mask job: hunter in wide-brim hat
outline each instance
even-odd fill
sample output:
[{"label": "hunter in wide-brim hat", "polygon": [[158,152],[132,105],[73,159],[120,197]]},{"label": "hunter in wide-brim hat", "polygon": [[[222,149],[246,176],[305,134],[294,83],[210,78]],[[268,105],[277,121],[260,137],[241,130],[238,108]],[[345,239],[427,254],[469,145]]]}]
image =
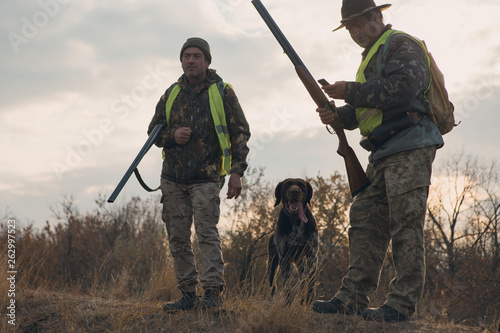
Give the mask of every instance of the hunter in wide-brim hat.
[{"label": "hunter in wide-brim hat", "polygon": [[373,0],[343,0],[341,11],[342,18],[340,26],[333,30],[334,31],[338,30],[342,28],[349,22],[357,18],[374,10],[384,10],[391,6],[391,4],[385,4],[377,6]]}]

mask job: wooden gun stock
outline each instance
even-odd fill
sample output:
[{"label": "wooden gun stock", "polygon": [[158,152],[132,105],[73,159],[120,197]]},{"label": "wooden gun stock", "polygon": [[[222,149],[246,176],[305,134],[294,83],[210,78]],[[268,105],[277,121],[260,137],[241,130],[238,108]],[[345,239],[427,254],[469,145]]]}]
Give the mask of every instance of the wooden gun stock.
[{"label": "wooden gun stock", "polygon": [[[332,112],[336,112],[335,107],[331,106],[327,98],[299,57],[270,15],[260,0],[252,0],[252,2],[263,19],[294,65],[297,74],[317,106],[321,108],[329,108]],[[353,149],[348,144],[340,119],[336,118],[333,124],[331,124],[339,139],[339,146],[336,152],[344,158],[351,193],[353,197],[370,185],[370,183]]]},{"label": "wooden gun stock", "polygon": [[[337,149],[337,153],[344,158],[350,190],[353,197],[366,188],[370,183],[353,149],[349,145],[343,128],[340,119],[336,118],[332,126],[339,139],[339,144]],[[314,79],[304,66],[296,66],[295,68],[299,77],[317,106],[330,109],[332,112],[336,112],[335,106],[332,106],[323,92]]]}]

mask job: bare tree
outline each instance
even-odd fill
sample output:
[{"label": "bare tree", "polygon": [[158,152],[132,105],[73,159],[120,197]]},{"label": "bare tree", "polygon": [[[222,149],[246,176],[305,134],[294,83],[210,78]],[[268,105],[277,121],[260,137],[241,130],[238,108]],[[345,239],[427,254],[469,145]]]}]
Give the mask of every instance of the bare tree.
[{"label": "bare tree", "polygon": [[500,265],[500,246],[499,242],[500,226],[500,179],[496,161],[492,161],[489,165],[482,165],[478,174],[478,185],[476,191],[473,192],[472,196],[474,200],[474,217],[471,221],[470,225],[472,238],[470,248],[481,253],[482,256],[492,258],[492,270],[497,271]]},{"label": "bare tree", "polygon": [[496,270],[500,263],[498,258],[500,253],[499,246],[499,225],[500,207],[499,190],[500,186],[498,170],[495,160],[488,165],[477,158],[463,153],[450,157],[437,175],[438,185],[432,187],[428,208],[428,227],[431,237],[428,241],[432,242],[435,251],[440,252],[443,261],[451,277],[455,277],[457,270],[457,262],[461,254],[474,252],[484,257],[492,258],[492,267]]},{"label": "bare tree", "polygon": [[478,161],[463,154],[458,154],[447,160],[442,169],[437,174],[438,185],[432,187],[428,204],[428,228],[433,238],[427,240],[432,243],[437,253],[441,253],[442,259],[452,279],[456,273],[457,249],[457,242],[468,237],[465,227],[473,209],[473,193],[477,186],[478,180]]}]

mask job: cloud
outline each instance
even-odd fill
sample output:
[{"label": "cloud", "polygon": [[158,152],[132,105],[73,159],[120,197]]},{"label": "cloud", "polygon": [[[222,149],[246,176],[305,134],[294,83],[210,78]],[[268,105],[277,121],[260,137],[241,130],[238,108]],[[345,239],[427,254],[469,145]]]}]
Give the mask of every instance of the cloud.
[{"label": "cloud", "polygon": [[[48,207],[58,202],[63,195],[74,194],[83,210],[92,207],[96,194],[111,192],[147,138],[146,131],[157,101],[167,87],[181,75],[179,49],[187,38],[197,35],[210,41],[213,57],[212,65],[225,80],[233,85],[251,127],[251,166],[265,166],[267,177],[277,180],[284,176],[305,176],[344,170],[343,159],[336,154],[337,138],[327,133],[317,116],[314,104],[297,76],[291,63],[250,2],[241,0],[134,1],[96,1],[42,0],[31,2],[7,0],[0,3],[0,27],[5,33],[0,45],[2,80],[0,84],[0,148],[5,158],[0,166],[0,201],[20,216],[42,223],[51,216]],[[465,147],[483,156],[499,156],[495,141],[498,116],[500,66],[497,56],[500,50],[500,42],[495,35],[500,26],[496,1],[467,2],[462,1],[398,0],[384,14],[388,22],[425,40],[446,76],[447,87],[463,123],[445,137],[446,144],[437,156]],[[359,63],[361,50],[353,43],[345,30],[331,33],[340,20],[340,2],[325,0],[306,3],[298,0],[264,0],[265,5],[312,74],[318,79],[323,77],[331,82],[352,79]],[[153,147],[139,167],[150,186],[158,183],[161,166],[160,150]],[[124,200],[135,195],[148,196],[132,178],[118,198]],[[348,138],[362,164],[366,165],[367,155],[358,145],[359,133],[349,131]]]}]

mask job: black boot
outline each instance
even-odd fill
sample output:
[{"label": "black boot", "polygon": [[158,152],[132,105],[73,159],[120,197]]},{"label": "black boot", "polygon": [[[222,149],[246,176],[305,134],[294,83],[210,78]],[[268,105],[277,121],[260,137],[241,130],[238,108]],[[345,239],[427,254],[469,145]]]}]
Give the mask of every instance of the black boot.
[{"label": "black boot", "polygon": [[380,322],[400,322],[404,321],[413,320],[413,316],[404,314],[399,312],[393,308],[387,305],[383,305],[378,308],[370,308],[363,311],[362,316],[365,320]]},{"label": "black boot", "polygon": [[222,306],[223,302],[223,300],[221,296],[221,291],[216,289],[206,289],[203,297],[200,301],[199,306],[202,309],[209,309],[218,308]]},{"label": "black boot", "polygon": [[344,304],[340,299],[335,297],[328,301],[315,301],[312,306],[314,311],[321,313],[338,314],[344,314],[349,315],[360,314],[353,306]]},{"label": "black boot", "polygon": [[195,295],[197,294],[194,292],[183,292],[183,297],[178,300],[177,301],[168,303],[163,306],[163,310],[167,312],[174,312],[182,310],[189,310],[195,307],[199,302],[199,297]]}]

